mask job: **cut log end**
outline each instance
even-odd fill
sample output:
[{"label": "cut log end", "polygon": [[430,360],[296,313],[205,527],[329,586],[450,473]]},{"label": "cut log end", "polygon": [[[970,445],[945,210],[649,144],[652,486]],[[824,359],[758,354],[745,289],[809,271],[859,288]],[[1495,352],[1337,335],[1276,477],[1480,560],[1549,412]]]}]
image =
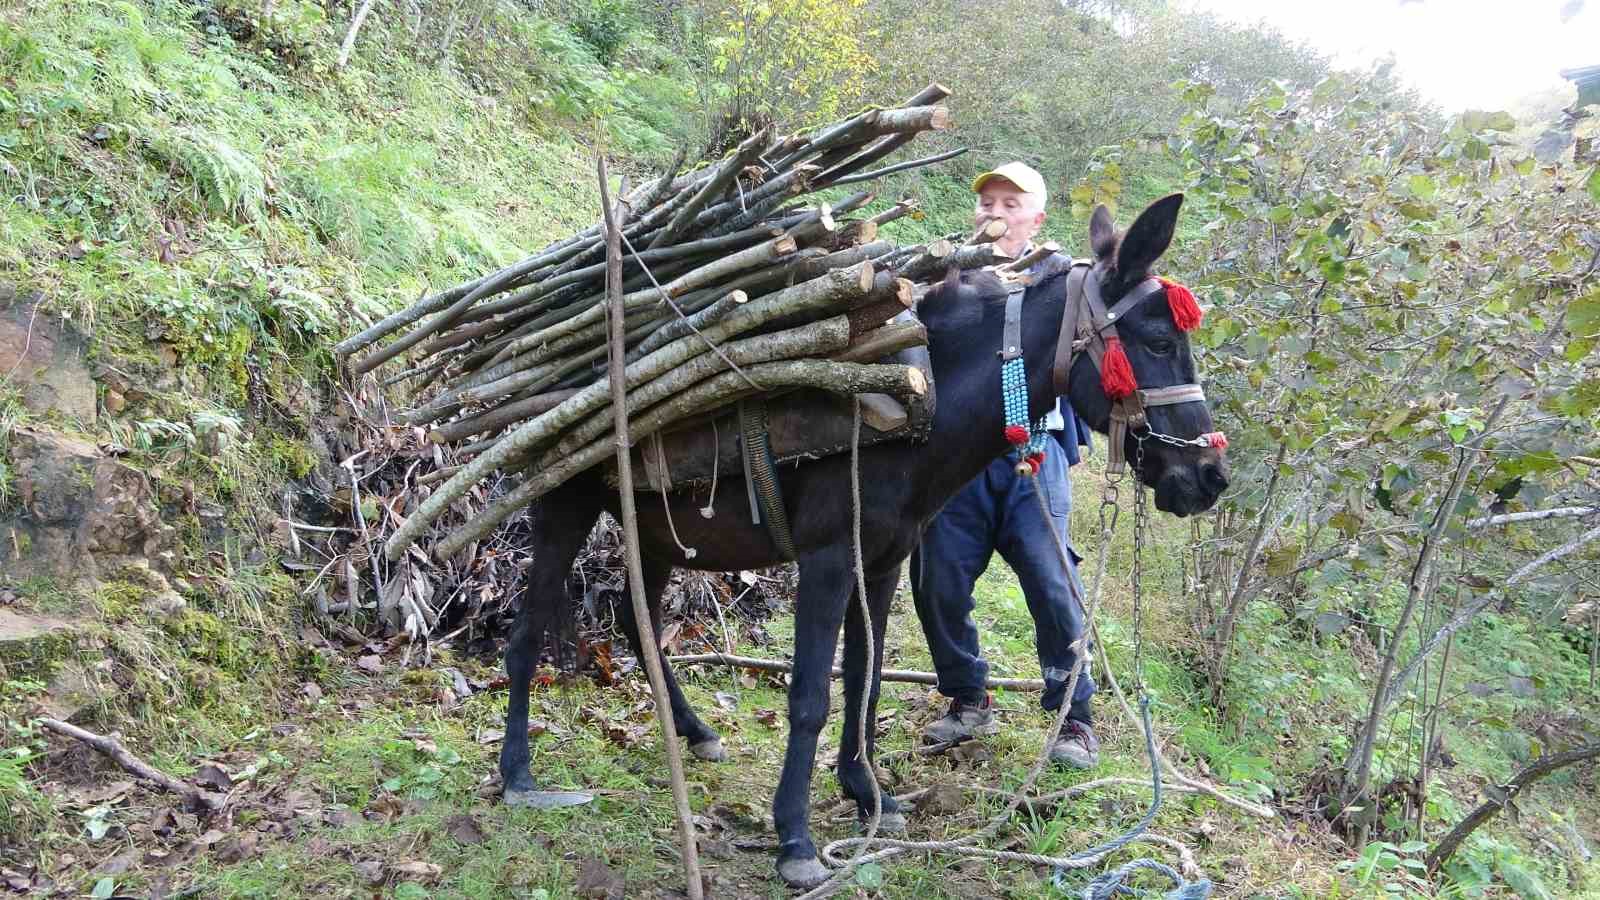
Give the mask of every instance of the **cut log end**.
[{"label": "cut log end", "polygon": [[875,274],[875,269],[871,261],[863,261],[859,266],[859,271],[857,281],[860,293],[864,294],[870,291],[873,286]]}]

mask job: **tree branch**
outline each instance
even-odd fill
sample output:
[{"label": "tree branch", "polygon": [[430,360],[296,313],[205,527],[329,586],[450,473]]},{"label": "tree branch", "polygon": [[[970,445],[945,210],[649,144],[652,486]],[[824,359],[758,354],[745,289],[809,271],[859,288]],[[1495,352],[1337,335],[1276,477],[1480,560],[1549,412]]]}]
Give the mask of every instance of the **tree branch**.
[{"label": "tree branch", "polygon": [[1600,758],[1600,743],[1594,743],[1566,752],[1545,757],[1518,772],[1509,782],[1501,786],[1450,831],[1427,856],[1427,870],[1431,875],[1444,863],[1475,830],[1503,809],[1510,808],[1515,811],[1514,801],[1520,792],[1546,776],[1574,764]]},{"label": "tree branch", "polygon": [[1549,563],[1565,557],[1600,538],[1600,526],[1591,529],[1569,543],[1545,553],[1517,570],[1498,588],[1485,595],[1460,612],[1431,636],[1418,650],[1414,656],[1389,683],[1387,694],[1392,699],[1415,672],[1420,663],[1435,650],[1444,640],[1501,597],[1505,590],[1527,579],[1531,574]]},{"label": "tree branch", "polygon": [[1600,507],[1560,507],[1543,510],[1523,512],[1483,517],[1470,520],[1466,523],[1466,528],[1473,529],[1529,521],[1533,521],[1554,518],[1583,517],[1600,512]]}]

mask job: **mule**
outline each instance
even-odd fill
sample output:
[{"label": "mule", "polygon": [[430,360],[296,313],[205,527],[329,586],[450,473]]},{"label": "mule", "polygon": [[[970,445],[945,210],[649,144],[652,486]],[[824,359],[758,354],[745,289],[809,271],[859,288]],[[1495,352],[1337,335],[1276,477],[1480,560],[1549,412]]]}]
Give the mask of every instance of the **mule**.
[{"label": "mule", "polygon": [[[777,871],[790,886],[811,887],[827,878],[808,827],[809,798],[818,737],[829,715],[829,675],[841,629],[845,635],[844,720],[836,773],[846,798],[854,800],[863,819],[871,815],[874,729],[868,727],[865,753],[858,752],[857,725],[862,690],[870,690],[867,722],[875,722],[886,620],[901,570],[924,526],[952,495],[1010,447],[1003,434],[999,353],[1007,288],[990,273],[948,279],[920,302],[918,316],[925,325],[938,397],[927,442],[889,442],[860,450],[861,524],[868,622],[855,598],[850,457],[843,453],[782,468],[779,478],[797,553],[799,580],[795,612],[795,650],[788,699],[789,735],[772,811],[779,840]],[[572,564],[602,510],[618,516],[619,499],[594,468],[538,501],[526,591],[506,651],[510,698],[500,767],[507,804],[552,805],[531,778],[527,732],[529,686],[544,633],[569,609],[565,583]],[[715,571],[756,569],[781,563],[764,527],[751,524],[743,484],[725,474],[709,520],[697,511],[708,499],[685,491],[668,495],[680,542],[697,549],[693,560],[684,558],[660,503],[639,503],[638,522],[644,579],[652,625],[660,633],[660,597],[674,566]],[[1153,202],[1122,235],[1103,208],[1096,210],[1089,232],[1097,263],[1091,273],[1108,308],[1142,282],[1171,242],[1182,195]],[[1226,461],[1219,449],[1146,442],[1140,476],[1155,492],[1157,508],[1182,516],[1208,509],[1227,485]],[[1197,382],[1188,343],[1156,292],[1115,325],[1140,386],[1155,387]],[[1029,287],[1022,306],[1022,339],[1031,419],[1037,421],[1057,399],[1051,365],[1067,299],[1063,275]],[[1067,376],[1068,399],[1094,430],[1107,433],[1113,405],[1101,386],[1096,364],[1086,354],[1077,356]],[[712,761],[725,757],[718,734],[697,717],[662,658],[674,722],[695,756]],[[1150,408],[1150,429],[1190,438],[1212,431],[1211,416],[1203,400]],[[881,828],[904,828],[904,817],[890,794],[882,793]],[[640,654],[631,602],[623,601],[621,628]],[[873,628],[874,658],[866,660],[866,628]],[[1128,458],[1134,458],[1135,435],[1126,437]]]}]

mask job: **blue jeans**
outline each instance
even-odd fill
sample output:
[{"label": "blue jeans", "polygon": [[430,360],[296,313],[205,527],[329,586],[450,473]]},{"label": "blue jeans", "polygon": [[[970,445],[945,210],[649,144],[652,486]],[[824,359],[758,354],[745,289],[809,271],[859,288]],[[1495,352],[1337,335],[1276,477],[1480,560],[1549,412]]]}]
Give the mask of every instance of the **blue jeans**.
[{"label": "blue jeans", "polygon": [[[1075,563],[1079,560],[1068,544],[1068,554],[1075,564],[1064,570],[1050,530],[1041,519],[1033,479],[1014,473],[1015,459],[1009,454],[996,460],[954,496],[930,522],[911,558],[910,574],[916,610],[929,643],[941,693],[967,703],[983,699],[989,666],[981,655],[978,630],[973,620],[975,584],[997,550],[1018,578],[1035,625],[1037,654],[1046,687],[1041,704],[1049,711],[1060,707],[1075,656],[1069,646],[1084,632],[1084,614],[1068,583],[1084,596]],[[1070,483],[1061,446],[1050,440],[1037,480],[1062,541],[1067,542],[1070,507]],[[1076,684],[1073,706],[1085,709],[1095,689],[1087,663]]]}]

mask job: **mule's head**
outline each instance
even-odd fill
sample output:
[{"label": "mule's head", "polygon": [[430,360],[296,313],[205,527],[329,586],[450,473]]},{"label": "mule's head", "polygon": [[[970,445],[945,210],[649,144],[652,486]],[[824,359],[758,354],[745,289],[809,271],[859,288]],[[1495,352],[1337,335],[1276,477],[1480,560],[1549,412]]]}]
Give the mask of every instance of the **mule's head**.
[{"label": "mule's head", "polygon": [[[1101,297],[1108,310],[1151,275],[1153,266],[1171,244],[1183,195],[1174,194],[1151,203],[1125,232],[1118,231],[1104,205],[1094,209],[1088,233],[1096,264],[1087,277],[1098,279]],[[1187,334],[1177,326],[1167,294],[1172,288],[1164,286],[1147,297],[1114,324],[1140,390],[1199,383]],[[1179,447],[1145,436],[1140,477],[1155,493],[1156,508],[1181,517],[1209,509],[1228,485],[1228,466],[1222,447]],[[1069,399],[1076,411],[1097,431],[1106,432],[1113,405],[1088,354],[1079,355],[1070,374]],[[1148,430],[1183,439],[1192,439],[1215,431],[1210,411],[1203,400],[1146,407]],[[1123,447],[1128,461],[1136,461],[1142,428],[1130,427]]]}]

